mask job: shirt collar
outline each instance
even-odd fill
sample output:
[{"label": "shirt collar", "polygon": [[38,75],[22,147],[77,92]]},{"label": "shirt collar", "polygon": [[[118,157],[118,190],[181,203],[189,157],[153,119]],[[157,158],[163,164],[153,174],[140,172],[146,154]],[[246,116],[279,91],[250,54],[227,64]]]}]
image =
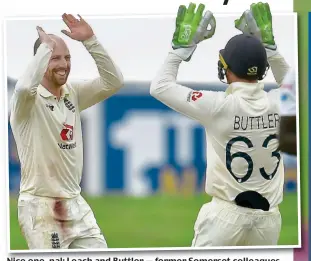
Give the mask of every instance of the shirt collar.
[{"label": "shirt collar", "polygon": [[264,88],[264,84],[262,83],[253,83],[237,82],[233,82],[235,83],[231,83],[227,89],[226,92],[227,95],[236,93],[243,97],[256,98],[256,100],[261,93]]},{"label": "shirt collar", "polygon": [[[54,95],[50,92],[43,86],[40,84],[38,87],[38,92],[42,97],[47,98],[54,97]],[[64,84],[61,88],[61,97],[63,98],[68,96],[69,95],[69,91],[67,86],[65,85]]]}]

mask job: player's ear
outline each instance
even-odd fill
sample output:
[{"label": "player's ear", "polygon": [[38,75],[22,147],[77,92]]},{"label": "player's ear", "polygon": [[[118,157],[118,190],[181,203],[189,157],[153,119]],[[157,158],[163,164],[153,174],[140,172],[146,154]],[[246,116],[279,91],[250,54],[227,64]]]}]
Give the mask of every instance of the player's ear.
[{"label": "player's ear", "polygon": [[231,84],[232,82],[233,75],[234,75],[230,69],[228,68],[226,71],[226,77],[228,84]]}]

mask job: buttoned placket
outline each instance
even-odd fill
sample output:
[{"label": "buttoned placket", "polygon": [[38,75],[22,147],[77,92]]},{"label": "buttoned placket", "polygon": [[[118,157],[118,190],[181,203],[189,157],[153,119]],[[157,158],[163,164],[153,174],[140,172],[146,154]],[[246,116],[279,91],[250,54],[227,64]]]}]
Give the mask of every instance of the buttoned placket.
[{"label": "buttoned placket", "polygon": [[64,100],[65,96],[61,96],[59,99],[55,96],[53,96],[53,98],[54,102],[58,109],[57,114],[61,115],[64,120],[65,123],[67,119],[67,114],[65,108]]}]

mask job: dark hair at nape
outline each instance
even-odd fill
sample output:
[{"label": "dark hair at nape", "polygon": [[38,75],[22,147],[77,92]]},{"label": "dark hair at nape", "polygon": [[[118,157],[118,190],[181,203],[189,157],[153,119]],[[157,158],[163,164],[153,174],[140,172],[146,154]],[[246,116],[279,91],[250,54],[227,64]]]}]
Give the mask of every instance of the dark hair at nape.
[{"label": "dark hair at nape", "polygon": [[[34,44],[34,48],[33,52],[34,50],[34,55],[36,55],[38,49],[42,42],[41,41],[40,37],[38,37]],[[47,34],[50,36],[56,36],[53,34]]]}]

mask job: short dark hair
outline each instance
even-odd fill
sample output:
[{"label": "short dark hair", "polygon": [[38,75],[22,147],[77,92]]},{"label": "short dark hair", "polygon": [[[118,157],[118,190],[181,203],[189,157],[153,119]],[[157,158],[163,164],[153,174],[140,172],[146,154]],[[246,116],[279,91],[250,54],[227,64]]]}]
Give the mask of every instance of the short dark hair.
[{"label": "short dark hair", "polygon": [[[42,43],[40,38],[38,37],[34,44],[34,56],[36,54],[38,49],[41,44]],[[48,35],[52,36],[56,36],[53,34],[48,34]]]}]

